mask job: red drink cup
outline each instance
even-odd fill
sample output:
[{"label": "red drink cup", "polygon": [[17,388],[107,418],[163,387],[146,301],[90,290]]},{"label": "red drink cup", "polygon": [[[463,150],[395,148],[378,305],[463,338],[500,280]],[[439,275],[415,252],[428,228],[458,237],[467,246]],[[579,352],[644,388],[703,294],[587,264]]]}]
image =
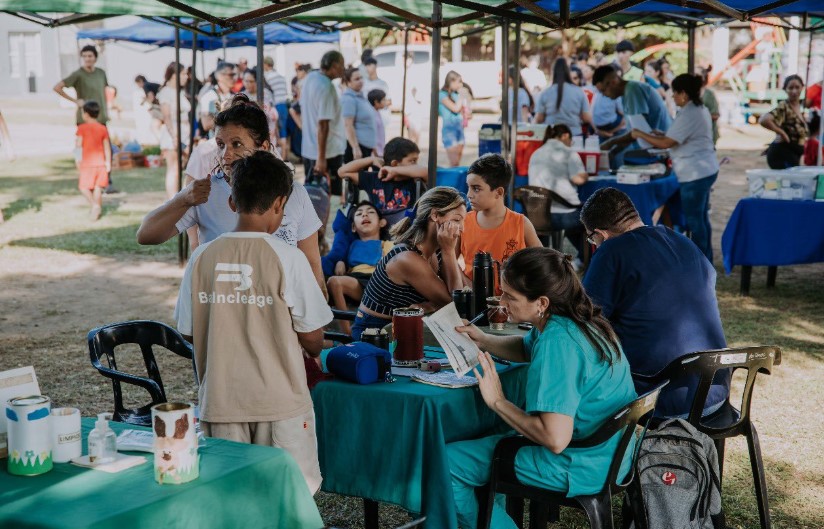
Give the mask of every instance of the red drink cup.
[{"label": "red drink cup", "polygon": [[398,309],[394,309],[392,320],[394,337],[397,343],[393,355],[397,363],[410,365],[417,364],[423,357],[423,309],[403,308]]}]

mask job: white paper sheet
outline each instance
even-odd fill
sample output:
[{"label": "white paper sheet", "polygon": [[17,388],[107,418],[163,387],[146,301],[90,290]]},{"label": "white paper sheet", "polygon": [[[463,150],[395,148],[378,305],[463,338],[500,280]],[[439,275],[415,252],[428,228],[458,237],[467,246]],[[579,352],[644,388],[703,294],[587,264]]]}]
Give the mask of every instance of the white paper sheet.
[{"label": "white paper sheet", "polygon": [[[643,115],[628,115],[627,118],[629,122],[631,128],[639,130],[648,134],[652,134],[651,128],[646,120]],[[637,141],[641,148],[647,149],[653,147],[650,143],[638,137]]]},{"label": "white paper sheet", "polygon": [[477,346],[467,335],[456,332],[455,327],[464,325],[453,302],[429,316],[424,317],[424,321],[445,352],[456,375],[460,378],[467,373],[475,366],[479,364],[478,356],[480,351]]}]

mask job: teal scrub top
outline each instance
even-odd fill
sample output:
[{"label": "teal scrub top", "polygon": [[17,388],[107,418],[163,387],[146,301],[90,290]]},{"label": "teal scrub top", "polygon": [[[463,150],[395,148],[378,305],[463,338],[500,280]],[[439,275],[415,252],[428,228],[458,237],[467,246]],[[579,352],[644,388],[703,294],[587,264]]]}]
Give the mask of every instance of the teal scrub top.
[{"label": "teal scrub top", "polygon": [[[524,337],[524,349],[530,361],[527,377],[526,394],[526,412],[532,414],[543,412],[557,413],[573,417],[573,440],[585,438],[591,435],[614,413],[637,397],[631,377],[629,366],[624,353],[610,365],[600,360],[597,351],[574,322],[568,318],[553,315],[542,333],[535,327]],[[600,492],[604,486],[611,461],[620,438],[620,432],[607,442],[595,447],[582,449],[566,449],[560,454],[555,454],[545,447],[532,447],[531,451],[538,471],[554,484],[560,477],[568,482],[567,493],[569,497]],[[625,476],[631,465],[632,443],[621,468],[621,477]]]}]

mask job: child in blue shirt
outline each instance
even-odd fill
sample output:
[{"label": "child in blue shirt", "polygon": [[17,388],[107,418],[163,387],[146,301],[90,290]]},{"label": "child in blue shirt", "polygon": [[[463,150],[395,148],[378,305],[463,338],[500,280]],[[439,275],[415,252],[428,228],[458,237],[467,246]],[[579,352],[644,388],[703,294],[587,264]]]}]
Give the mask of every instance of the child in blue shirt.
[{"label": "child in blue shirt", "polygon": [[[387,222],[373,204],[365,200],[351,210],[351,229],[355,236],[349,244],[345,258],[334,263],[334,274],[328,279],[327,284],[330,299],[338,310],[347,310],[346,298],[359,302],[366,286],[380,259],[390,251],[393,245],[388,236]],[[325,269],[329,267],[334,257],[328,255],[321,258]],[[349,322],[342,321],[343,331],[349,333]]]}]

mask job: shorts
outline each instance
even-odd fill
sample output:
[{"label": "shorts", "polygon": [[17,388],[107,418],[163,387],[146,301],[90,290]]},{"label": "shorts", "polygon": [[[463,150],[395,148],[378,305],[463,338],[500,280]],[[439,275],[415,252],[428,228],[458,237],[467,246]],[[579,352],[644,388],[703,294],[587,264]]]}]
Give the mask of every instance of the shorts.
[{"label": "shorts", "polygon": [[309,490],[313,495],[319,490],[322,480],[319,464],[314,409],[310,410],[292,418],[269,422],[212,423],[200,421],[204,432],[207,436],[239,442],[280,448],[288,452],[296,461],[307,483]]},{"label": "shorts", "polygon": [[107,188],[109,181],[109,176],[105,166],[99,166],[83,167],[81,166],[79,170],[79,179],[78,188],[81,189],[92,190],[96,187]]},{"label": "shorts", "polygon": [[381,329],[391,323],[391,319],[386,319],[362,312],[362,311],[358,309],[355,320],[351,328],[351,335],[354,340],[359,341],[364,330],[372,328],[376,328]]},{"label": "shorts", "polygon": [[286,103],[279,103],[274,106],[277,111],[278,116],[279,138],[285,138],[288,136],[287,127],[287,119],[289,115],[288,111],[288,107]]},{"label": "shorts", "polygon": [[464,130],[460,123],[457,123],[453,125],[444,125],[442,128],[442,139],[444,147],[448,149],[454,146],[463,145],[465,142]]}]

